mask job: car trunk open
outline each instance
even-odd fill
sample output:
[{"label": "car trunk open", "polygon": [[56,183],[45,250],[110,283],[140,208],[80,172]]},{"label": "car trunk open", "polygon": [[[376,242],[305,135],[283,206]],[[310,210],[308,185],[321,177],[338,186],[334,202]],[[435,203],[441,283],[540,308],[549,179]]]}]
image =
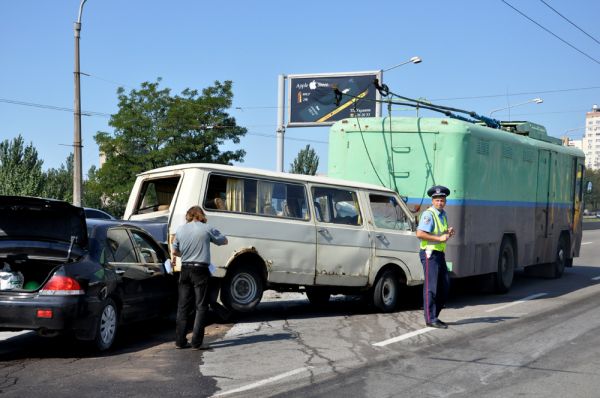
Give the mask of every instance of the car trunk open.
[{"label": "car trunk open", "polygon": [[[0,268],[1,276],[10,277],[12,272],[15,279],[22,278],[22,289],[14,288],[9,291],[37,291],[51,276],[58,267],[81,256],[88,244],[84,210],[61,201],[27,197],[7,196],[0,196]],[[8,291],[4,289],[0,293]]]}]

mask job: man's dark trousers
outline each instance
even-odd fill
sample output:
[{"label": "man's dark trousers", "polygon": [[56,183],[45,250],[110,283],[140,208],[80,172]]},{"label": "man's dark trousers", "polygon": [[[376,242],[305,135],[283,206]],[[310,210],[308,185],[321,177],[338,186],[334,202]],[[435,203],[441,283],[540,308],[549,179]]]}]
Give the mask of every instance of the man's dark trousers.
[{"label": "man's dark trousers", "polygon": [[445,259],[444,252],[436,251],[432,251],[431,255],[427,260],[425,250],[420,250],[419,254],[424,270],[423,303],[425,319],[425,323],[434,323],[438,318],[439,314],[445,305],[449,292],[450,278]]},{"label": "man's dark trousers", "polygon": [[195,317],[191,344],[194,348],[202,345],[205,327],[205,319],[208,308],[208,282],[210,275],[208,266],[188,266],[182,265],[179,281],[179,290],[178,305],[176,325],[176,344],[181,347],[187,345],[187,325],[189,315],[195,311]]}]

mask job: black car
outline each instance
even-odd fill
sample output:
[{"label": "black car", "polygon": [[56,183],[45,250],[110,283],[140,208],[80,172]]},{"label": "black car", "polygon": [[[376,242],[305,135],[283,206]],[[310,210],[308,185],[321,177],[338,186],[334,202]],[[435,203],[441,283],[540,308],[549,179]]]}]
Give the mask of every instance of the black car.
[{"label": "black car", "polygon": [[84,207],[84,212],[87,219],[105,219],[114,220],[117,218],[102,210],[91,208]]},{"label": "black car", "polygon": [[164,270],[164,262],[168,257],[162,246],[141,228],[121,221],[99,220],[86,220],[83,209],[61,201],[26,197],[0,196],[0,277],[4,278],[0,291],[0,330],[34,330],[45,336],[53,336],[63,332],[73,332],[77,339],[93,341],[98,349],[105,350],[111,347],[121,324],[167,314],[175,309],[177,294],[175,278]]}]

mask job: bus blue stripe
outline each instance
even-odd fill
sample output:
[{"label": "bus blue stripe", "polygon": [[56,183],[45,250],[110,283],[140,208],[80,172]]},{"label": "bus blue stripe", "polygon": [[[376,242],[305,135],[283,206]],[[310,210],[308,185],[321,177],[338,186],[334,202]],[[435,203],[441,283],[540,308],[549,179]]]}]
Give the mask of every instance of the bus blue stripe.
[{"label": "bus blue stripe", "polygon": [[[494,201],[484,200],[462,199],[447,199],[447,206],[463,206],[467,205],[472,206],[495,207],[510,207],[533,208],[542,206],[546,206],[546,202],[531,202],[509,201]],[[423,205],[430,205],[430,199],[426,198],[423,200],[419,198],[408,198],[407,204],[414,205],[423,203]],[[573,203],[564,203],[552,202],[548,205],[552,207],[565,208],[571,208]]]}]

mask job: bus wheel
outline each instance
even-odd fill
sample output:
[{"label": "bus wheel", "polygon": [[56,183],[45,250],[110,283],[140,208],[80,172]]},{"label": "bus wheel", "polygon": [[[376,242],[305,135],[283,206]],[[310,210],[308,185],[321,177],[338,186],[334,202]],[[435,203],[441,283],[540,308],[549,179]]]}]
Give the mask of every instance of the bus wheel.
[{"label": "bus wheel", "polygon": [[400,291],[400,284],[397,273],[392,270],[386,270],[381,274],[376,283],[373,290],[373,303],[376,308],[385,313],[391,312],[396,308]]},{"label": "bus wheel", "polygon": [[305,292],[308,299],[311,305],[316,306],[324,305],[328,303],[330,299],[330,292],[325,289],[316,288],[312,287],[307,287]]},{"label": "bus wheel", "polygon": [[240,312],[250,312],[256,307],[262,298],[263,290],[263,281],[259,273],[254,268],[246,267],[235,267],[227,276],[223,284],[221,293],[223,302],[228,308]]},{"label": "bus wheel", "polygon": [[565,267],[568,262],[568,247],[567,240],[565,235],[561,235],[559,239],[556,251],[555,259],[554,263],[550,264],[551,268],[551,278],[559,278],[563,275]]},{"label": "bus wheel", "polygon": [[515,255],[513,245],[510,239],[504,238],[501,244],[499,254],[497,271],[494,275],[494,288],[497,293],[506,293],[511,287],[514,275],[515,263]]}]

